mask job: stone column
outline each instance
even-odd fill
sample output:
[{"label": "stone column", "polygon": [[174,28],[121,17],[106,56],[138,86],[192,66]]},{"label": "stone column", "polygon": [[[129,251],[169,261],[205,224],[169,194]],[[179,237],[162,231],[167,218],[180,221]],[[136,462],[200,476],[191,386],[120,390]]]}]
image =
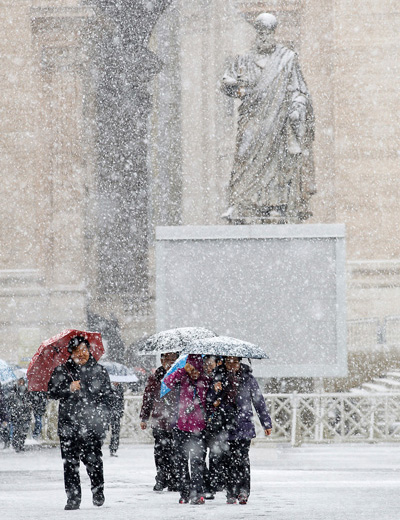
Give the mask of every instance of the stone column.
[{"label": "stone column", "polygon": [[151,106],[151,97],[148,90],[150,81],[161,69],[161,61],[146,47],[155,23],[170,1],[146,2],[121,0],[111,3],[100,0],[90,2],[96,9],[97,25],[92,32],[87,34],[87,42],[91,54],[95,112],[95,147],[97,159],[97,202],[96,227],[98,263],[96,297],[99,302],[116,298],[130,312],[138,312],[149,303],[148,276],[149,202],[149,184],[147,164],[147,123]]},{"label": "stone column", "polygon": [[41,257],[39,261],[43,268],[48,300],[48,310],[43,318],[43,325],[52,333],[62,327],[72,326],[83,327],[86,322],[86,267],[89,260],[85,237],[85,227],[89,202],[87,198],[87,183],[89,175],[83,113],[85,56],[82,51],[82,33],[93,13],[91,9],[76,7],[35,8],[31,10],[31,26],[38,86],[39,111],[38,124],[40,131],[40,171],[36,180],[37,192],[43,194],[38,201],[41,226],[37,237],[40,242]]}]

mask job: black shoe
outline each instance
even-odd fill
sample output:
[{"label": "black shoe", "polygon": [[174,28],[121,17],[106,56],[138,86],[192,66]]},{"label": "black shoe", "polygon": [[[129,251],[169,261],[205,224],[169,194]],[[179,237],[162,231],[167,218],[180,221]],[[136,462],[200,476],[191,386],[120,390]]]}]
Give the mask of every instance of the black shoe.
[{"label": "black shoe", "polygon": [[243,492],[239,494],[238,499],[239,504],[244,505],[246,505],[248,500],[248,497],[247,493]]},{"label": "black shoe", "polygon": [[201,505],[205,504],[205,498],[203,496],[199,495],[195,496],[196,497],[191,498],[190,503],[193,505]]},{"label": "black shoe", "polygon": [[159,482],[158,482],[154,485],[153,490],[153,491],[158,492],[162,492],[164,488],[163,484],[162,484]]},{"label": "black shoe", "polygon": [[110,454],[111,457],[118,457],[118,454],[117,456],[116,452],[111,451]]},{"label": "black shoe", "polygon": [[80,503],[75,501],[68,500],[66,506],[65,504],[64,510],[76,510],[80,508]]},{"label": "black shoe", "polygon": [[105,501],[105,497],[104,496],[103,491],[95,491],[97,492],[93,493],[93,500],[92,498],[93,505],[97,506],[99,507],[103,505]]}]

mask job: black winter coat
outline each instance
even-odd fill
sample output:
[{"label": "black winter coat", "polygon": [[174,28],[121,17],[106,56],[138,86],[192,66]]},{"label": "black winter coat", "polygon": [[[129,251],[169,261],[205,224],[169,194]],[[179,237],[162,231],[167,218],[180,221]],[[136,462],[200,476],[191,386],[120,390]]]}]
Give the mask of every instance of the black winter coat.
[{"label": "black winter coat", "polygon": [[117,384],[118,385],[113,384],[111,386],[113,394],[112,397],[113,400],[110,415],[114,418],[119,418],[121,419],[124,413],[124,391],[123,387],[121,383]]},{"label": "black winter coat", "polygon": [[47,394],[46,392],[36,391],[30,391],[28,395],[32,408],[34,414],[36,415],[43,416],[46,410],[47,402]]},{"label": "black winter coat", "polygon": [[8,407],[4,393],[0,382],[0,428],[2,422],[8,422],[9,420]]},{"label": "black winter coat", "polygon": [[12,389],[9,396],[8,401],[8,408],[10,420],[13,423],[18,424],[30,423],[32,415],[32,408],[30,403],[29,396],[26,385],[22,386],[22,387],[15,384]]},{"label": "black winter coat", "polygon": [[[91,356],[85,365],[81,366],[76,364],[71,358],[65,363],[55,368],[51,377],[48,387],[50,399],[60,399],[58,425],[58,436],[69,437],[93,435],[94,437],[104,438],[109,420],[110,409],[113,403],[113,395],[109,375],[105,368],[101,365]],[[70,385],[72,381],[81,381],[81,391],[71,392]]]},{"label": "black winter coat", "polygon": [[143,400],[139,418],[146,423],[151,418],[151,424],[153,428],[165,430],[170,430],[176,425],[177,419],[179,395],[179,388],[175,388],[162,398],[160,396],[161,382],[167,372],[161,365],[155,372],[149,376],[146,385],[143,395]]}]

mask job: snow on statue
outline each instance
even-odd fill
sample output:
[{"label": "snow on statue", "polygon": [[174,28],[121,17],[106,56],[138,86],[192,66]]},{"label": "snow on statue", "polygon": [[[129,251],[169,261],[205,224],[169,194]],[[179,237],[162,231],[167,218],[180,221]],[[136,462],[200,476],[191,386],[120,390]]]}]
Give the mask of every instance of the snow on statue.
[{"label": "snow on statue", "polygon": [[235,223],[293,223],[300,222],[310,217],[309,201],[315,190],[312,144],[314,137],[314,118],[311,98],[301,72],[296,53],[276,42],[274,35],[278,20],[272,14],[262,13],[255,21],[257,36],[254,48],[248,54],[237,56],[225,72],[222,82],[222,90],[228,96],[240,98],[236,151],[229,189],[229,209],[223,216]]}]

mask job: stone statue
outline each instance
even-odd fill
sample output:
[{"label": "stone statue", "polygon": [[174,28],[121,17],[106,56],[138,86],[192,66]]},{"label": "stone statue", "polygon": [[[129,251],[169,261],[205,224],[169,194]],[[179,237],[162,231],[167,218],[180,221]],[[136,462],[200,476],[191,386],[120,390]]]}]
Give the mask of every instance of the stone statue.
[{"label": "stone statue", "polygon": [[221,88],[226,95],[240,98],[238,125],[234,164],[229,187],[229,208],[223,216],[233,223],[299,223],[310,217],[309,200],[316,191],[315,186],[312,144],[314,137],[314,118],[311,98],[301,72],[297,56],[294,52],[275,41],[274,34],[277,24],[276,18],[272,14],[264,13],[257,17],[255,24],[257,35],[255,46],[248,54],[237,56],[224,74]]}]

